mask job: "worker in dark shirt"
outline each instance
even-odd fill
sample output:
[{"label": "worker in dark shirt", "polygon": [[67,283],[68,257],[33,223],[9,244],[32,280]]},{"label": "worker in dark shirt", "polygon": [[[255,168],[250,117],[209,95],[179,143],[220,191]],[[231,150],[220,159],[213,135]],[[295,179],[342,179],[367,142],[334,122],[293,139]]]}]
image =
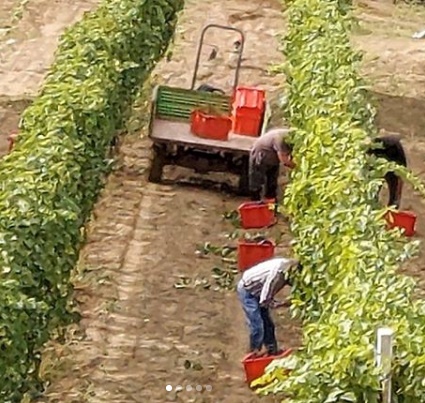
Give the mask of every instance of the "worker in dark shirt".
[{"label": "worker in dark shirt", "polygon": [[[405,152],[400,140],[400,137],[396,135],[386,135],[375,139],[373,147],[368,152],[376,157],[385,159],[388,161],[393,162],[404,167],[407,167],[407,160]],[[388,206],[394,206],[399,210],[401,201],[403,184],[402,179],[393,172],[387,172],[385,176],[385,180],[388,186],[389,192],[389,197]]]},{"label": "worker in dark shirt", "polygon": [[255,142],[250,152],[249,165],[249,179],[251,195],[253,200],[261,200],[263,195],[263,191],[265,191],[264,197],[267,199],[277,199],[278,182],[280,163],[290,168],[294,167],[291,154],[292,148],[284,141],[285,137],[288,133],[288,129],[273,129],[260,136]]},{"label": "worker in dark shirt", "polygon": [[290,284],[291,270],[300,270],[301,266],[298,260],[292,259],[280,258],[276,257],[260,263],[246,270],[243,274],[237,286],[237,292],[245,314],[250,331],[250,352],[255,355],[261,355],[263,347],[265,347],[267,354],[274,355],[278,353],[278,344],[276,339],[274,323],[270,315],[269,308],[275,308],[279,306],[289,306],[289,302],[277,303],[273,298],[281,289]]},{"label": "worker in dark shirt", "polygon": [[[292,147],[285,140],[288,133],[288,129],[273,129],[258,138],[251,149],[250,156],[250,188],[252,199],[260,201],[263,197],[263,188],[265,187],[264,199],[276,199],[277,195],[279,170],[280,164],[281,163],[288,168],[294,168],[295,165],[292,160]],[[383,158],[391,162],[407,167],[407,161],[404,149],[398,136],[392,135],[388,135],[374,139],[373,146],[369,151],[370,154]],[[389,191],[389,197],[388,206],[394,206],[398,209],[400,207],[403,183],[401,178],[393,172],[388,172],[385,176]]]}]

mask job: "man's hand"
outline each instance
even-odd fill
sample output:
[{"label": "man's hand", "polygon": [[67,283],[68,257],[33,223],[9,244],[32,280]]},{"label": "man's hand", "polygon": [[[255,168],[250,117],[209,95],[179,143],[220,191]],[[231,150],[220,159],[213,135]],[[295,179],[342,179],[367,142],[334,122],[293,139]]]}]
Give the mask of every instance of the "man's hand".
[{"label": "man's hand", "polygon": [[293,169],[297,166],[295,164],[291,159],[289,162],[285,164],[286,167],[292,169]]},{"label": "man's hand", "polygon": [[289,300],[284,301],[280,301],[272,300],[269,306],[271,307],[269,308],[276,309],[282,307],[290,307],[291,305]]},{"label": "man's hand", "polygon": [[292,155],[283,152],[279,152],[278,155],[278,157],[280,161],[284,166],[289,168],[291,169],[295,167],[295,165],[292,159]]}]

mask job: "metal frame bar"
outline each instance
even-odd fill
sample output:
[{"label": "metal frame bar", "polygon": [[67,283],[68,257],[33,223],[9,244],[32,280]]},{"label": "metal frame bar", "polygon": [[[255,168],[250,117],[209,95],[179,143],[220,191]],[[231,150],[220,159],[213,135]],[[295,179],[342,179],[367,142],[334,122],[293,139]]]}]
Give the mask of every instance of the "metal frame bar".
[{"label": "metal frame bar", "polygon": [[239,54],[238,61],[235,71],[235,76],[233,88],[235,90],[237,86],[239,79],[239,75],[242,58],[243,50],[244,49],[245,37],[243,33],[240,29],[228,26],[224,26],[216,24],[209,24],[203,28],[200,39],[198,47],[195,65],[191,88],[189,89],[193,90],[195,86],[199,65],[202,47],[205,35],[208,29],[213,28],[224,29],[222,30],[233,31],[239,33],[241,37],[241,46]]}]

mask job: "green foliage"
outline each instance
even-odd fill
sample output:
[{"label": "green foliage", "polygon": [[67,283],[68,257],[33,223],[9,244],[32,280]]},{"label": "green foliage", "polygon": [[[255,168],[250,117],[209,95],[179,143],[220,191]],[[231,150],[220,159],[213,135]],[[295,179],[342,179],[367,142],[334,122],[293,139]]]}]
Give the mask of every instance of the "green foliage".
[{"label": "green foliage", "polygon": [[[379,326],[390,326],[396,333],[395,358],[393,362],[394,402],[425,402],[425,302],[413,300],[414,280],[396,273],[400,264],[418,252],[418,243],[406,241],[398,230],[385,230],[384,211],[378,204],[377,197],[383,174],[392,165],[366,156],[366,151],[376,133],[373,123],[374,112],[365,95],[365,87],[357,72],[360,55],[352,50],[349,41],[350,15],[342,12],[339,1],[293,0],[289,9],[289,27],[285,42],[288,100],[285,113],[293,131],[291,137],[294,148],[295,169],[285,195],[284,208],[292,217],[291,229],[294,236],[294,251],[305,267],[304,273],[295,279],[292,296],[293,312],[304,320],[303,345],[301,351],[270,366],[266,375],[256,383],[263,386],[259,393],[286,393],[292,403],[356,402],[373,403],[379,401],[380,385],[379,373],[374,361],[375,334]],[[410,179],[423,194],[423,186],[406,170],[398,168],[405,178]],[[284,370],[293,369],[288,376]]]},{"label": "green foliage", "polygon": [[104,0],[97,11],[86,14],[82,21],[66,31],[60,41],[55,60],[38,97],[23,115],[20,133],[14,151],[0,162],[0,208],[3,213],[0,217],[0,266],[3,270],[0,285],[1,344],[0,365],[0,401],[5,402],[19,402],[23,394],[35,384],[37,379],[38,352],[54,327],[65,323],[69,316],[68,300],[72,290],[68,277],[77,260],[79,248],[83,240],[82,230],[103,183],[104,174],[108,171],[108,152],[113,138],[126,120],[134,98],[160,57],[164,55],[174,32],[177,14],[183,7],[183,0]]}]

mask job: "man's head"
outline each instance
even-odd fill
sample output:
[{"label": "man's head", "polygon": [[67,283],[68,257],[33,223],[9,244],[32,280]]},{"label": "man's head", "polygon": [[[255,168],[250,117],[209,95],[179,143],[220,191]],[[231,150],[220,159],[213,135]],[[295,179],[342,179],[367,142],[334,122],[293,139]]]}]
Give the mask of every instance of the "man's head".
[{"label": "man's head", "polygon": [[290,262],[288,266],[288,270],[294,272],[298,272],[302,270],[302,266],[299,260],[295,259],[290,259]]},{"label": "man's head", "polygon": [[293,148],[292,145],[291,145],[284,141],[282,145],[282,149],[281,147],[282,152],[286,153],[287,154],[291,155],[292,153]]},{"label": "man's head", "polygon": [[296,167],[295,166],[292,159],[292,146],[284,141],[281,146],[281,148],[279,152],[279,158],[282,163],[287,167],[292,168]]},{"label": "man's head", "polygon": [[291,284],[293,276],[299,273],[302,269],[303,268],[301,263],[296,259],[290,259],[288,263],[287,264],[287,268],[283,273],[286,280],[289,284]]}]

